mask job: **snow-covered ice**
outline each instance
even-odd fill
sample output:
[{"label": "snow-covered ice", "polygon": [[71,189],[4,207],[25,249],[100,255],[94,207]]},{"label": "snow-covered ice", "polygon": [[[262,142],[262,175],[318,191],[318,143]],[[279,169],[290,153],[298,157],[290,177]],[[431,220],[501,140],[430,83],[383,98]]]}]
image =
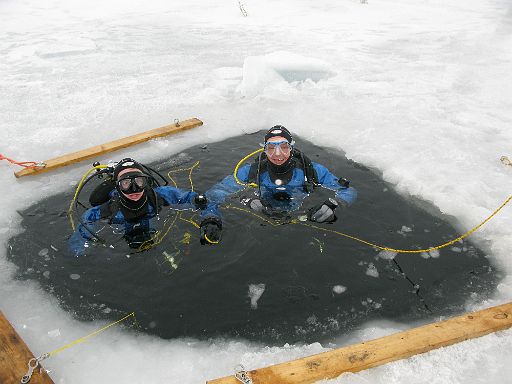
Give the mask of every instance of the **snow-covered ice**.
[{"label": "snow-covered ice", "polygon": [[[0,125],[3,136],[2,154],[21,160],[43,160],[196,115],[206,123],[203,127],[99,159],[106,162],[129,154],[142,161],[151,161],[181,152],[188,147],[262,129],[279,123],[318,145],[346,152],[347,157],[379,172],[402,193],[426,200],[457,219],[458,230],[465,232],[485,218],[509,196],[512,189],[512,169],[500,161],[501,155],[512,156],[512,3],[504,0],[389,0],[361,2],[357,0],[257,0],[244,0],[247,17],[242,16],[237,2],[195,1],[152,1],[5,0],[0,2]],[[239,362],[251,369],[328,350],[319,343],[271,348],[238,340],[165,340],[116,328],[44,361],[56,383],[164,382],[195,383],[230,374]],[[438,383],[507,382],[512,375],[510,360],[511,331],[504,331],[355,374],[349,374],[329,382],[344,383]],[[57,299],[39,288],[37,282],[13,280],[14,266],[5,259],[5,247],[0,252],[0,307],[37,356],[98,329],[103,324],[80,323],[59,307]],[[1,198],[0,240],[3,244],[20,229],[17,211],[76,183],[90,164],[83,164],[34,178],[17,180],[12,176],[13,167],[0,163]],[[510,301],[512,293],[511,208],[507,207],[472,237],[506,274],[491,301],[468,301],[468,311]],[[339,345],[392,333],[418,324],[373,323],[336,341]]]}]

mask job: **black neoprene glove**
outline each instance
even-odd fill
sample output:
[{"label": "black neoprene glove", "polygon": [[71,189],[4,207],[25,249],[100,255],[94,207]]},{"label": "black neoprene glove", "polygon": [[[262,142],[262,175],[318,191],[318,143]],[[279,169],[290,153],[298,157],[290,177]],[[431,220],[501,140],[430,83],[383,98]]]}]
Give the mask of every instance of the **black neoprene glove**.
[{"label": "black neoprene glove", "polygon": [[222,222],[220,219],[213,217],[208,217],[201,222],[200,227],[200,242],[202,245],[209,244],[215,244],[219,243],[221,239],[222,229]]},{"label": "black neoprene glove", "polygon": [[339,204],[335,199],[331,198],[319,205],[312,208],[308,211],[308,220],[320,223],[333,222],[337,220],[335,213],[334,213]]}]

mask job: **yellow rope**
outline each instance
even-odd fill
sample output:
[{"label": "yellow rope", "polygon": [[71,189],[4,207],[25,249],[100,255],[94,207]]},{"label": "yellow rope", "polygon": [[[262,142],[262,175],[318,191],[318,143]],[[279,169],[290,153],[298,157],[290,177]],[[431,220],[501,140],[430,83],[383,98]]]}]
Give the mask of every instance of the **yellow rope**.
[{"label": "yellow rope", "polygon": [[106,168],[109,167],[106,165],[97,165],[99,166],[95,166],[85,173],[81,180],[77,186],[73,199],[72,199],[68,209],[68,217],[70,221],[73,231],[75,231],[76,227],[72,216],[73,210],[73,206],[84,183],[87,178],[93,171]]},{"label": "yellow rope", "polygon": [[194,191],[194,188],[192,178],[192,173],[195,167],[197,167],[200,163],[200,161],[196,161],[191,167],[187,168],[171,170],[168,172],[168,176],[169,178],[173,183],[176,188],[178,188],[176,182],[171,175],[171,173],[173,173],[185,171],[189,171],[189,172],[188,176],[191,187],[191,191]]},{"label": "yellow rope", "polygon": [[237,173],[239,168],[242,163],[252,156],[265,150],[263,148],[259,148],[259,149],[253,152],[246,156],[238,162],[233,172],[233,175],[236,182],[240,185],[242,185],[252,187],[257,187],[258,185],[254,183],[245,183],[239,180],[238,176],[237,178]]},{"label": "yellow rope", "polygon": [[186,219],[180,216],[180,218],[179,219],[183,221],[187,222],[193,225],[194,227],[199,228],[200,228],[200,225],[196,223],[196,222],[192,220],[192,217],[196,216],[195,215],[190,218],[191,219]]},{"label": "yellow rope", "polygon": [[[151,239],[147,240],[139,246],[139,251],[145,251],[155,246],[160,244],[174,226],[177,219],[189,222],[198,227],[200,227],[195,223],[181,218],[182,212],[178,212],[178,214],[174,216],[172,223],[168,226],[164,233],[161,235],[162,231],[158,231]],[[193,170],[200,164],[200,161],[196,161],[192,166],[188,168],[171,170],[168,173],[168,177],[174,184],[177,189],[177,184],[173,178],[172,179],[171,173],[179,172],[184,171],[189,171],[188,176],[191,187],[191,191],[195,190],[194,189],[192,175]],[[167,222],[167,218],[164,224],[164,229]]]},{"label": "yellow rope", "polygon": [[230,205],[227,205],[226,208],[233,209],[237,210],[242,211],[249,214],[254,216],[264,221],[273,226],[278,226],[282,224],[280,224],[268,219],[261,215],[259,215],[252,211],[251,210],[238,207]]},{"label": "yellow rope", "polygon": [[117,324],[123,321],[132,316],[133,316],[135,320],[135,312],[133,312],[119,320],[104,327],[87,335],[76,340],[62,347],[48,353],[48,356],[52,356],[72,346],[80,343],[85,341],[89,338],[96,335]]},{"label": "yellow rope", "polygon": [[[381,250],[389,251],[399,253],[421,253],[444,248],[461,240],[467,237],[476,231],[490,220],[512,200],[512,195],[489,216],[479,224],[462,235],[452,240],[437,246],[431,247],[426,249],[414,250],[397,249],[378,245],[351,235],[345,234],[345,233],[311,224],[300,222],[292,219],[291,224],[297,224],[322,231],[335,234],[339,236],[345,237],[362,243]],[[245,209],[232,206],[225,207],[237,210],[252,214],[252,215],[261,219],[274,226],[280,225],[250,211]]]},{"label": "yellow rope", "polygon": [[179,188],[177,186],[177,184],[173,177],[169,175],[171,174],[169,172],[168,176],[170,180],[171,180],[175,187],[175,188]]},{"label": "yellow rope", "polygon": [[[166,237],[174,225],[177,219],[181,216],[181,212],[178,212],[175,216],[174,214],[173,220],[162,235],[159,235],[163,232],[161,231],[157,231],[154,236],[153,236],[149,239],[145,241],[139,246],[138,250],[140,251],[144,251],[148,250],[157,245],[161,243],[165,237]],[[165,228],[168,218],[164,221],[163,229],[164,228]]]}]

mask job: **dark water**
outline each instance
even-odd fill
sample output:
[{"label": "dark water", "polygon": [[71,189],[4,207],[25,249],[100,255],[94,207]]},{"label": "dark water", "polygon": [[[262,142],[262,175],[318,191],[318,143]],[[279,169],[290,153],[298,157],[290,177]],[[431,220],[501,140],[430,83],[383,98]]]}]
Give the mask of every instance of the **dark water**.
[{"label": "dark water", "polygon": [[[109,242],[115,242],[115,248],[92,247],[86,257],[74,258],[66,249],[71,230],[65,213],[74,192],[70,190],[40,202],[22,212],[24,233],[9,240],[9,259],[18,266],[18,279],[37,279],[43,288],[58,297],[62,306],[81,320],[102,319],[115,320],[134,310],[142,330],[167,338],[186,336],[208,338],[218,336],[239,337],[275,344],[329,340],[369,320],[384,319],[407,321],[452,314],[463,310],[463,304],[468,298],[483,299],[493,292],[501,276],[483,252],[467,241],[441,250],[438,258],[425,258],[418,254],[399,254],[393,261],[378,257],[379,251],[362,243],[296,224],[273,226],[249,214],[232,209],[224,209],[224,231],[222,243],[217,246],[200,246],[198,238],[198,230],[186,221],[178,220],[158,246],[143,253],[134,254],[107,226],[101,233]],[[321,226],[359,237],[376,244],[405,249],[427,248],[447,241],[459,235],[449,223],[453,218],[444,217],[426,203],[414,202],[401,196],[369,169],[348,160],[340,154],[324,150],[298,138],[298,146],[315,161],[321,162],[337,175],[349,178],[360,194],[354,206],[340,214],[337,223]],[[162,170],[191,167],[198,159],[201,165],[193,173],[194,188],[204,191],[231,172],[239,159],[256,149],[262,135],[258,133],[194,148],[152,166]],[[330,191],[318,190],[304,202],[308,208],[332,195]],[[177,212],[167,209],[158,225],[165,233]],[[250,286],[261,288],[264,283],[264,291],[254,307],[249,296]],[[175,178],[181,188],[189,188],[188,172],[178,172]],[[240,208],[237,197],[229,202]],[[194,212],[185,212],[182,216],[189,219]],[[80,201],[86,202],[87,190]]]}]

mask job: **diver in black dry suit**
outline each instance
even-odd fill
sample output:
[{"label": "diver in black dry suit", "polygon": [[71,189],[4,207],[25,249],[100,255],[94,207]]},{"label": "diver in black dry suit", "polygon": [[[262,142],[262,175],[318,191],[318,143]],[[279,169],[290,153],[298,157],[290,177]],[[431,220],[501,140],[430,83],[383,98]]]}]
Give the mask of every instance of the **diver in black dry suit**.
[{"label": "diver in black dry suit", "polygon": [[69,240],[69,246],[74,255],[81,256],[85,254],[89,241],[98,239],[96,232],[100,223],[106,221],[118,231],[122,233],[131,248],[138,248],[142,244],[150,239],[155,232],[153,222],[163,206],[172,206],[177,209],[200,209],[206,207],[206,199],[196,192],[188,191],[168,186],[153,186],[154,177],[146,171],[146,167],[132,159],[127,158],[118,163],[113,170],[113,177],[96,188],[89,200],[93,206],[84,213],[76,230]]}]

